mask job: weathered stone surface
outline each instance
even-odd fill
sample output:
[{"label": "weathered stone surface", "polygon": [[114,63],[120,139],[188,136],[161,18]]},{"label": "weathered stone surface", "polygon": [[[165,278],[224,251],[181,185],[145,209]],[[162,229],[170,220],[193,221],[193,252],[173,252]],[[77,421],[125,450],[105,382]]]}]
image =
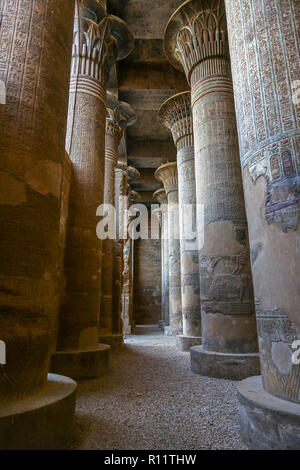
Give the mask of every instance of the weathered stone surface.
[{"label": "weathered stone surface", "polygon": [[300,106],[296,84],[299,77],[299,49],[297,39],[300,26],[300,11],[298,2],[268,0],[254,3],[234,1],[226,1],[226,6],[238,128],[245,195],[249,230],[258,332],[261,357],[263,384],[266,391],[280,398],[300,403],[300,367],[292,364],[291,358],[292,352],[291,345],[293,341],[300,338],[300,284],[299,218],[300,170]]},{"label": "weathered stone surface", "polygon": [[199,259],[197,235],[196,206],[196,193],[194,147],[193,130],[190,92],[185,92],[176,95],[170,98],[162,104],[158,114],[161,124],[170,129],[172,133],[174,142],[177,148],[178,185],[179,205],[180,247],[181,271],[181,288],[182,310],[183,335],[190,336],[199,337],[197,344],[201,343],[201,316],[200,295],[199,272]]},{"label": "weathered stone surface", "polygon": [[158,322],[162,328],[169,324],[169,254],[168,217],[168,213],[167,196],[163,187],[153,194],[153,198],[157,200],[160,204],[161,222],[161,282],[161,301],[162,313],[161,322]]},{"label": "weathered stone surface", "polygon": [[125,211],[126,207],[125,203],[127,180],[127,166],[124,162],[119,161],[114,173],[115,193],[116,223],[116,239],[114,242],[114,262],[113,285],[113,312],[115,312],[113,327],[114,331],[123,332],[122,319],[122,274],[124,267],[124,235],[123,237]]},{"label": "weathered stone surface", "polygon": [[37,393],[19,400],[0,406],[0,450],[51,450],[63,449],[66,445],[71,436],[73,424],[73,419],[75,411],[75,399],[77,384],[69,378],[53,374],[48,374],[48,378],[43,388]]},{"label": "weathered stone surface", "polygon": [[[104,204],[110,205],[116,208],[115,201],[115,171],[118,161],[118,147],[124,130],[135,122],[136,117],[133,108],[125,103],[121,102],[111,94],[109,94],[107,100],[106,124],[105,143],[105,167],[104,190]],[[114,334],[121,334],[121,324],[119,316],[120,312],[118,307],[113,309],[114,259],[114,248],[115,240],[110,238],[103,240],[102,255],[102,269],[103,273],[102,280],[101,309],[99,331],[102,338],[106,336],[110,337]],[[114,235],[116,238],[116,220],[114,220]]]},{"label": "weathered stone surface", "polygon": [[130,183],[139,177],[139,173],[135,168],[128,166],[127,169],[127,179],[128,183],[127,188],[127,196],[124,221],[124,231],[125,237],[123,247],[123,257],[122,288],[122,310],[123,332],[125,334],[129,334],[132,332],[133,322],[133,265],[134,241],[131,237],[128,229],[132,218],[129,213],[130,206],[139,199],[139,194],[132,190],[131,191]]},{"label": "weathered stone surface", "polygon": [[231,380],[241,380],[247,377],[256,375],[260,372],[259,357],[259,353],[253,353],[243,354],[225,353],[207,350],[202,346],[193,346],[190,348],[191,366],[192,372],[206,376],[218,378],[228,379],[229,376]]},{"label": "weathered stone surface", "polygon": [[[257,349],[257,341],[247,233],[247,224],[245,212],[243,194],[231,77],[224,2],[217,0],[202,1],[192,0],[183,4],[170,19],[165,32],[164,44],[167,55],[174,66],[185,71],[188,81],[191,83],[194,137],[197,204],[204,209],[204,222],[199,210],[198,217],[198,237],[201,244],[200,259],[200,274],[202,321],[202,341],[204,350],[222,353],[254,353]],[[247,327],[247,334],[242,333]]]},{"label": "weathered stone surface", "polygon": [[[106,98],[106,84],[109,70],[115,61],[126,57],[131,51],[133,44],[133,37],[122,20],[107,14],[101,2],[94,0],[88,3],[77,0],[75,7],[75,17],[73,43],[73,56],[69,103],[68,129],[66,143],[67,150],[73,163],[73,171],[71,181],[70,200],[65,257],[65,273],[66,283],[61,303],[60,322],[57,350],[58,358],[53,358],[52,365],[54,371],[56,365],[60,366],[61,353],[68,352],[64,366],[66,371],[69,363],[72,374],[74,362],[70,359],[73,352],[77,369],[82,365],[83,371],[76,370],[77,376],[86,376],[85,366],[89,367],[89,376],[97,375],[99,368],[97,361],[101,361],[101,347],[98,340],[101,291],[102,241],[97,237],[96,228],[98,220],[96,216],[97,208],[104,202],[104,169]],[[95,355],[85,363],[81,358]],[[94,371],[90,370],[94,365]]]},{"label": "weathered stone surface", "polygon": [[119,334],[113,334],[109,335],[99,336],[99,341],[100,343],[104,343],[105,345],[109,345],[112,353],[116,352],[120,352],[124,346],[123,332]]},{"label": "weathered stone surface", "polygon": [[147,240],[139,239],[135,241],[134,262],[133,316],[136,324],[157,324],[161,317],[161,247],[160,240],[151,239]]},{"label": "weathered stone surface", "polygon": [[184,352],[188,352],[192,346],[201,345],[202,341],[202,338],[198,336],[197,337],[184,335],[178,335],[176,338],[177,345],[180,351]]},{"label": "weathered stone surface", "polygon": [[103,344],[98,344],[97,347],[86,350],[62,351],[57,351],[52,357],[51,366],[50,370],[58,373],[62,375],[67,373],[74,379],[78,380],[97,377],[103,375],[109,369],[110,359],[110,353],[111,349],[109,345]]},{"label": "weathered stone surface", "polygon": [[238,394],[240,413],[241,436],[244,442],[250,449],[263,450],[300,450],[300,405],[292,402],[280,399],[270,394],[265,391],[262,382],[260,375],[259,377],[251,377],[241,382],[238,386]]},{"label": "weathered stone surface", "polygon": [[[104,169],[105,116],[106,108],[105,83],[108,65],[106,56],[97,49],[105,41],[107,47],[113,47],[111,36],[103,33],[107,20],[105,12],[99,3],[94,1],[92,5],[96,23],[89,19],[89,10],[78,0],[76,6],[73,45],[73,53],[66,148],[70,156],[73,166],[71,181],[70,198],[64,265],[65,287],[62,297],[60,312],[60,323],[57,348],[57,353],[60,358],[61,352],[70,351],[75,355],[84,351],[98,351],[98,328],[100,309],[101,277],[101,240],[97,239],[96,230],[97,222],[96,209],[103,201]],[[60,362],[55,357],[52,362],[52,370],[56,372],[55,366]],[[89,55],[94,56],[92,69],[89,68]],[[93,42],[92,37],[97,37],[99,42]],[[81,42],[81,37],[85,37],[85,41]]]},{"label": "weathered stone surface", "polygon": [[[6,104],[1,105],[0,162],[0,218],[1,222],[0,247],[1,268],[0,279],[0,337],[6,343],[7,363],[1,367],[0,380],[0,402],[7,402],[36,394],[46,386],[50,356],[55,347],[60,291],[60,216],[62,173],[65,155],[65,137],[67,118],[68,85],[70,69],[74,5],[72,1],[46,0],[34,1],[10,0],[1,3],[0,56],[0,80],[5,83],[6,95]],[[27,426],[28,439],[32,437],[33,429]]]},{"label": "weathered stone surface", "polygon": [[166,330],[167,334],[177,335],[182,333],[182,311],[181,288],[180,250],[179,214],[178,199],[178,183],[177,162],[169,162],[159,167],[155,173],[156,178],[164,184],[164,188],[168,199],[168,226],[169,248],[169,326]]}]

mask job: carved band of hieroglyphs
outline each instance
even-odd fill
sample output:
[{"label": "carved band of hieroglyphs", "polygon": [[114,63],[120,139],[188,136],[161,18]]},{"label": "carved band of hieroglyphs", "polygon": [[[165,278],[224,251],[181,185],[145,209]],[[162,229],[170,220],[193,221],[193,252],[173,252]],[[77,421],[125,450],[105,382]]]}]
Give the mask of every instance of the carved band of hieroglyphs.
[{"label": "carved band of hieroglyphs", "polygon": [[104,87],[97,81],[89,77],[81,76],[76,77],[72,77],[70,81],[70,93],[77,93],[75,92],[84,93],[90,95],[98,99],[104,103],[105,106],[106,102],[106,95]]},{"label": "carved band of hieroglyphs", "polygon": [[215,94],[218,93],[218,96],[222,97],[223,93],[227,99],[229,95],[233,96],[232,82],[231,78],[223,76],[218,76],[220,77],[207,78],[198,82],[193,88],[192,97],[192,108],[199,99],[203,99],[204,97],[209,98],[209,95],[213,95],[212,98],[214,100],[216,99]]}]

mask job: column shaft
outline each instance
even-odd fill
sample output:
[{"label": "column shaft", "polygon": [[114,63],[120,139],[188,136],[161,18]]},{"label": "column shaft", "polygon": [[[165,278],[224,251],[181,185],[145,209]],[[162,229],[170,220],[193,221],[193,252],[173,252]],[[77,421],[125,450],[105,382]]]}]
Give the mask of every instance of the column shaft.
[{"label": "column shaft", "polygon": [[200,253],[200,273],[203,337],[203,348],[212,351],[234,353],[252,353],[257,351],[257,341],[248,244],[247,222],[245,213],[242,183],[239,162],[239,154],[231,78],[225,75],[198,81],[198,77],[201,73],[201,64],[198,64],[192,75],[192,95],[195,141],[195,161],[198,203],[204,205],[204,221],[199,212],[198,231],[204,241]]},{"label": "column shaft", "polygon": [[201,316],[200,297],[199,274],[199,259],[196,228],[196,195],[194,149],[192,119],[190,92],[183,92],[172,97],[163,103],[159,111],[159,117],[161,124],[170,129],[172,133],[174,142],[177,147],[178,186],[179,204],[180,246],[181,270],[181,286],[182,308],[183,335],[178,338],[179,347],[183,350],[189,350],[190,346],[201,343]]},{"label": "column shaft", "polygon": [[[105,273],[102,278],[101,316],[100,323],[100,336],[111,336],[113,333],[114,318],[117,312],[113,311],[113,283],[114,261],[114,240],[109,238],[103,240],[103,273]],[[104,196],[104,203],[114,206],[115,200],[115,174],[114,174],[118,159],[118,146],[121,135],[121,129],[118,124],[108,119],[107,120],[106,126],[105,149],[105,173]]]},{"label": "column shaft", "polygon": [[125,208],[124,199],[126,195],[126,165],[120,163],[115,170],[115,203],[117,220],[116,221],[116,229],[117,237],[114,243],[114,271],[113,294],[113,309],[118,312],[118,316],[116,322],[113,326],[115,333],[122,333],[122,298],[121,300],[122,292],[122,274],[124,263],[123,255],[124,239],[122,238],[124,223],[124,214]]},{"label": "column shaft", "polygon": [[297,39],[300,29],[300,10],[298,2],[269,0],[261,2],[226,2],[235,96],[243,178],[249,227],[252,263],[263,385],[266,391],[280,398],[300,403],[300,367],[292,362],[292,342],[300,337],[300,254],[296,244],[299,239],[300,147],[300,126],[299,77],[300,60]]},{"label": "column shaft", "polygon": [[100,307],[101,279],[101,241],[97,238],[95,229],[98,221],[96,214],[97,207],[103,202],[105,122],[105,89],[98,83],[87,77],[79,77],[71,81],[67,145],[73,165],[73,173],[71,183],[70,202],[65,259],[66,288],[61,307],[61,321],[58,348],[62,350],[84,349],[95,348],[98,344],[98,327]]},{"label": "column shaft", "polygon": [[[124,260],[122,276],[122,310],[123,332],[125,334],[131,334],[132,330],[132,319],[130,313],[130,296],[132,280],[132,241],[128,233],[128,226],[130,222],[130,217],[126,216],[124,222],[126,237],[124,241],[123,248],[123,260]],[[129,209],[129,203],[127,199],[126,213]]]},{"label": "column shaft", "polygon": [[70,70],[74,1],[46,0],[3,0],[0,7],[0,84],[6,95],[1,97],[1,121],[0,144],[0,257],[1,261],[0,284],[0,332],[1,348],[5,349],[5,364],[0,365],[0,446],[1,450],[59,449],[70,434],[75,408],[76,383],[69,378],[48,374],[51,355],[55,348],[58,320],[62,263],[62,250],[63,236],[60,230],[62,197],[68,100],[68,84]]},{"label": "column shaft", "polygon": [[[52,359],[51,370],[60,373],[66,373],[74,378],[97,376],[108,367],[109,355],[109,346],[99,345],[98,335],[101,288],[101,272],[102,262],[101,258],[102,242],[97,236],[96,229],[99,220],[96,215],[97,207],[103,203],[106,99],[105,83],[108,65],[107,51],[113,46],[108,26],[108,20],[105,11],[99,2],[94,0],[90,4],[94,9],[87,8],[82,0],[75,0],[75,17],[73,41],[73,56],[71,72],[66,148],[72,162],[72,170],[64,265],[65,285],[60,308],[60,320],[57,349]],[[95,16],[94,20],[89,19],[92,11]]]},{"label": "column shaft", "polygon": [[58,0],[15,0],[2,2],[2,16],[0,34],[0,80],[4,81],[6,88],[6,103],[2,108],[0,144],[1,151],[0,174],[0,217],[1,221],[0,254],[1,259],[0,332],[1,340],[6,343],[7,361],[0,372],[0,400],[18,399],[34,393],[46,384],[50,355],[55,347],[60,289],[60,242],[59,233],[62,177],[63,169],[68,97],[68,80],[70,68],[74,4],[69,1],[62,3]]},{"label": "column shaft", "polygon": [[[192,359],[192,371],[222,377],[242,378],[258,371],[257,340],[248,242],[247,223],[245,212],[239,155],[226,25],[225,8],[223,0],[192,0],[183,4],[170,19],[165,34],[165,48],[173,65],[184,69],[191,86],[195,155],[195,165],[198,213],[197,221],[200,250],[200,274],[203,348],[196,346],[191,349]],[[229,361],[232,354],[238,356],[235,363]],[[248,364],[241,369],[239,362]],[[224,367],[224,360],[229,366]],[[245,361],[244,354],[248,355]]]},{"label": "column shaft", "polygon": [[178,181],[177,166],[176,162],[171,162],[161,166],[156,170],[155,175],[157,179],[163,182],[168,202],[168,228],[169,244],[168,248],[169,256],[169,325],[165,330],[166,334],[177,335],[182,333],[182,312],[181,289],[180,249],[179,213],[178,192]]},{"label": "column shaft", "polygon": [[113,299],[114,281],[114,268],[115,264],[114,253],[117,237],[117,229],[116,224],[118,215],[117,213],[119,201],[115,202],[115,172],[118,160],[118,148],[124,129],[135,122],[135,114],[132,108],[128,104],[121,102],[112,94],[108,94],[106,128],[105,169],[104,202],[114,207],[114,220],[112,221],[114,228],[114,238],[108,238],[103,241],[103,267],[102,288],[101,308],[100,331],[100,340],[105,343],[110,344],[113,349],[119,349],[123,344],[123,338],[122,333],[118,330],[121,321],[120,312]]},{"label": "column shaft", "polygon": [[169,244],[169,302],[170,316],[169,318],[170,334],[182,334],[182,311],[181,288],[180,250],[179,214],[178,189],[176,188],[168,193],[168,222]]},{"label": "column shaft", "polygon": [[160,206],[160,227],[161,247],[161,277],[162,281],[161,286],[161,300],[162,312],[161,327],[163,328],[169,325],[169,248],[168,225],[168,211],[167,196],[163,187],[153,194],[153,198],[159,202]]},{"label": "column shaft", "polygon": [[162,248],[162,300],[163,314],[162,319],[166,326],[169,325],[169,247],[168,224],[168,209],[166,203],[162,209],[162,228],[161,232],[162,234],[161,238]]}]

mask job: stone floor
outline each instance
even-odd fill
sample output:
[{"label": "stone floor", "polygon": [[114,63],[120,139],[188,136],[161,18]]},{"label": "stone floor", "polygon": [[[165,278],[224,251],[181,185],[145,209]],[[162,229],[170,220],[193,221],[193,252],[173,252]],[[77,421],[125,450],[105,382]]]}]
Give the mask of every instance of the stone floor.
[{"label": "stone floor", "polygon": [[105,376],[96,380],[83,381],[79,384],[77,403],[75,433],[69,449],[148,450],[244,449],[239,437],[238,408],[236,396],[236,383],[231,381],[198,376],[191,372],[189,366],[189,353],[182,353],[177,350],[174,338],[165,336],[151,328],[140,328],[135,335],[128,336],[123,353],[112,356],[111,371]]}]

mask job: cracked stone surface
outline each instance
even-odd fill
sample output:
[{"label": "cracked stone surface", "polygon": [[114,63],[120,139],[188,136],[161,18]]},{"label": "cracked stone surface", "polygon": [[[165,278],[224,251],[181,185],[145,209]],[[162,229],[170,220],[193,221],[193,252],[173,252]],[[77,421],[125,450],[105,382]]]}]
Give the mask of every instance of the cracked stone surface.
[{"label": "cracked stone surface", "polygon": [[137,334],[126,337],[124,352],[112,356],[111,371],[99,379],[79,382],[74,436],[69,446],[70,449],[149,450],[245,449],[239,437],[238,406],[236,391],[237,382],[198,376],[190,371],[190,355],[177,350],[175,338],[162,335],[158,330],[137,327]]}]

